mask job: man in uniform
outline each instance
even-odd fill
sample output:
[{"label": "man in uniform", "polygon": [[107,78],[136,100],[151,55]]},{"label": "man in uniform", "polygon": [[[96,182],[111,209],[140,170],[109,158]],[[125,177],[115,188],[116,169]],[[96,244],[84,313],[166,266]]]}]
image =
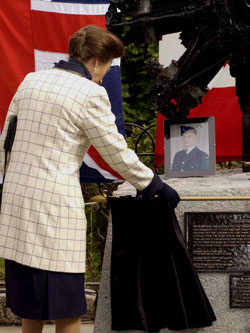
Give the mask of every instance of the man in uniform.
[{"label": "man in uniform", "polygon": [[197,131],[194,127],[186,126],[180,126],[181,136],[182,136],[183,150],[179,151],[175,154],[172,166],[172,171],[177,171],[184,172],[182,171],[203,170],[209,170],[209,157],[207,153],[199,149],[196,145]]}]

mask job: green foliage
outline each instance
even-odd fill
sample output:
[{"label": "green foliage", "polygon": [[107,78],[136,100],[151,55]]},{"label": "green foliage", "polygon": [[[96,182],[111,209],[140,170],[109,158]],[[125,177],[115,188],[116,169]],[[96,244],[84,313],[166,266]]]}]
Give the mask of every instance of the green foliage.
[{"label": "green foliage", "polygon": [[5,276],[5,270],[4,259],[2,258],[0,258],[0,280],[4,280]]},{"label": "green foliage", "polygon": [[[101,192],[107,195],[111,195],[114,190],[116,190],[118,185],[115,183],[107,184],[103,184],[101,188],[96,184],[90,183],[92,184],[82,184],[82,189],[84,200],[86,204],[85,209],[87,221],[87,242],[86,265],[86,273],[85,278],[86,282],[99,282],[101,275],[102,261],[104,253],[105,243],[108,224],[108,219],[109,211],[108,206],[105,200],[99,201],[102,197]],[[94,204],[87,204],[92,202]]]},{"label": "green foliage", "polygon": [[[144,54],[144,45],[138,45],[132,44],[126,47],[126,54],[121,63],[122,89],[122,95],[123,109],[125,122],[133,122],[139,124],[147,124],[151,121],[156,118],[156,112],[151,103],[149,89],[154,82],[147,69],[147,59]],[[149,54],[151,54],[150,58],[154,58],[158,59],[158,44],[153,44],[148,47]]]},{"label": "green foliage", "polygon": [[85,210],[87,219],[87,242],[86,265],[86,281],[96,282],[100,280],[101,271],[102,265],[102,260],[104,253],[105,241],[107,229],[108,221],[105,217],[107,206],[105,203],[93,203],[93,205],[86,206]]}]

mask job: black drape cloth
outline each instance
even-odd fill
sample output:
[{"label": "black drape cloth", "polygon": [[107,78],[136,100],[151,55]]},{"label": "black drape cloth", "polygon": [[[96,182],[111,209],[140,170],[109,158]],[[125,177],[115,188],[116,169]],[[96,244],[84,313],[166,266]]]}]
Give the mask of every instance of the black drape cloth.
[{"label": "black drape cloth", "polygon": [[159,332],[163,327],[178,331],[189,328],[197,328],[211,326],[213,321],[216,320],[213,310],[205,293],[193,265],[175,215],[159,197],[152,200],[142,199],[138,200],[130,196],[116,198],[112,197],[108,198],[112,216],[112,224],[113,234],[111,264],[111,294],[112,330],[120,331],[125,330],[140,330],[148,332]]}]

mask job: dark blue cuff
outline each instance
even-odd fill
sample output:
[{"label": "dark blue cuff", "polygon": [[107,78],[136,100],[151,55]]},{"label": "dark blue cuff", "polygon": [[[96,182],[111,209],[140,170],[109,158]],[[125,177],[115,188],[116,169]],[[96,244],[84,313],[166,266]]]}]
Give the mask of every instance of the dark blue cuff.
[{"label": "dark blue cuff", "polygon": [[164,184],[160,177],[154,172],[154,176],[151,182],[141,193],[144,196],[142,197],[151,198],[153,197],[163,188]]}]

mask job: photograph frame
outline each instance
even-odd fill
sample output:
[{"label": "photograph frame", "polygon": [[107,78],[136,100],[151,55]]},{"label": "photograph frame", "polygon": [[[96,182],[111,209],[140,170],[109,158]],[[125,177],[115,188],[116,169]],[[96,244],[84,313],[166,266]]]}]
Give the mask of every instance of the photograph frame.
[{"label": "photograph frame", "polygon": [[[215,136],[215,117],[198,117],[196,118],[188,118],[181,122],[179,122],[172,120],[164,120],[164,169],[166,178],[191,177],[212,175],[216,174]],[[187,159],[183,159],[180,163],[183,165],[176,167],[176,156],[181,156],[184,149],[183,144],[184,131],[190,129],[193,133],[192,129],[195,129],[195,137],[197,141],[194,148],[198,148],[197,152],[199,151],[200,155],[207,156],[206,166],[201,166],[200,168],[193,163],[193,165],[188,165]]]}]

